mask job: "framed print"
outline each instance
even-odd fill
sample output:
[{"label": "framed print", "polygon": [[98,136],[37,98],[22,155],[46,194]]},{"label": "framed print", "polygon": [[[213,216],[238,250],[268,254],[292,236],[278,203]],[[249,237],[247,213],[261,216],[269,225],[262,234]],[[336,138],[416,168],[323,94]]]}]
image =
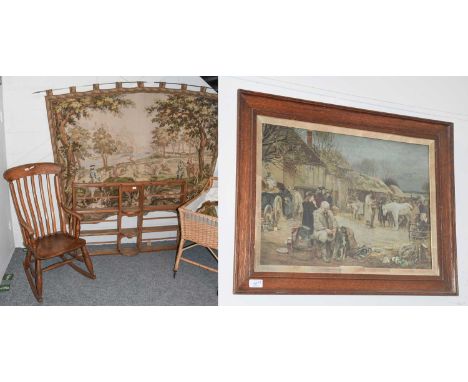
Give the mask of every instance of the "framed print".
[{"label": "framed print", "polygon": [[453,123],[448,123],[238,90],[238,137],[237,176],[235,293],[349,294],[457,295],[453,149]]}]

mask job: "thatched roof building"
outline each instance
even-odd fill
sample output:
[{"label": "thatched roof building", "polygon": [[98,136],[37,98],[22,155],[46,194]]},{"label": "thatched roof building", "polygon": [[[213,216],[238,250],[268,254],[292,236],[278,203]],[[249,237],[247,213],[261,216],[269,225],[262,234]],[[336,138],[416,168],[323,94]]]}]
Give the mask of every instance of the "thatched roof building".
[{"label": "thatched roof building", "polygon": [[398,186],[394,185],[389,185],[389,187],[397,198],[404,199],[412,198],[412,194],[406,193],[401,190]]},{"label": "thatched roof building", "polygon": [[389,195],[394,193],[392,191],[381,179],[373,177],[361,173],[353,172],[350,177],[351,180],[350,189],[361,192],[372,192]]}]

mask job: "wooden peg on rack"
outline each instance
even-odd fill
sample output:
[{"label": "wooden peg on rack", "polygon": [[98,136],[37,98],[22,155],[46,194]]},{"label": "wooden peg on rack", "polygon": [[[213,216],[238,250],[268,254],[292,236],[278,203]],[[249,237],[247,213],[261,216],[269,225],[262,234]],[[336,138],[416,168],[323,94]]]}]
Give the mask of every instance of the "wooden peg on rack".
[{"label": "wooden peg on rack", "polygon": [[76,93],[76,86],[70,86],[69,89],[70,93],[72,94]]},{"label": "wooden peg on rack", "polygon": [[93,84],[93,91],[95,92],[99,92],[100,90],[100,85],[98,84]]},{"label": "wooden peg on rack", "polygon": [[116,84],[116,89],[122,89],[122,82],[116,82],[116,83],[115,86]]}]

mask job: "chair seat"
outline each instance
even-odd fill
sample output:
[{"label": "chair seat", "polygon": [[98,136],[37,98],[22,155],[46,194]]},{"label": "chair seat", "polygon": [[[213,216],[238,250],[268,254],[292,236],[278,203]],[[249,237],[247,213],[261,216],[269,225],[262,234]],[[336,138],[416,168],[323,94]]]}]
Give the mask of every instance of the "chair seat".
[{"label": "chair seat", "polygon": [[52,258],[80,248],[86,244],[85,240],[79,238],[77,239],[65,233],[59,232],[54,234],[40,238],[37,242],[37,249],[36,253],[39,258],[44,259]]}]

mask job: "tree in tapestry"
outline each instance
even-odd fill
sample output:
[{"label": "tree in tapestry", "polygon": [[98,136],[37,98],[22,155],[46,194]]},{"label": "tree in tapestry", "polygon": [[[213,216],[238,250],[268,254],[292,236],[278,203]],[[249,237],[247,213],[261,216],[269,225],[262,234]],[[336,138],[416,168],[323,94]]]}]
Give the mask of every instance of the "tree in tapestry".
[{"label": "tree in tapestry", "polygon": [[[194,96],[188,97],[181,94],[174,94],[163,100],[158,100],[152,105],[146,109],[148,114],[155,125],[152,131],[153,144],[165,147],[167,143],[171,144],[173,155],[175,150],[188,147],[187,159],[184,170],[188,177],[196,183],[213,172],[217,156],[217,100],[200,96]],[[196,147],[198,167],[192,160],[190,149],[192,145]],[[209,157],[209,163],[205,163],[205,157]],[[163,149],[163,157],[165,157],[165,149]]]}]

